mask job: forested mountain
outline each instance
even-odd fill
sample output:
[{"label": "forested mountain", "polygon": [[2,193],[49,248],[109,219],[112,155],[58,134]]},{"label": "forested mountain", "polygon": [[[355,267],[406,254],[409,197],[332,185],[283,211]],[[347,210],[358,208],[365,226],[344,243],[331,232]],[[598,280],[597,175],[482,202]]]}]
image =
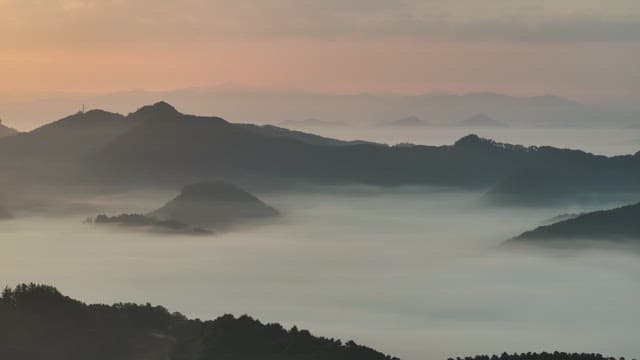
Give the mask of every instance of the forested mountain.
[{"label": "forested mountain", "polygon": [[575,217],[548,225],[539,227],[531,231],[525,232],[509,242],[530,242],[550,245],[557,241],[578,239],[585,240],[594,240],[614,242],[636,242],[640,241],[640,203],[609,210],[598,211],[579,215]]},{"label": "forested mountain", "polygon": [[[167,177],[197,178],[254,179],[269,181],[281,179],[323,182],[359,183],[385,185],[426,184],[490,189],[489,199],[502,202],[569,201],[582,197],[602,197],[640,191],[640,155],[605,157],[579,151],[545,147],[526,147],[499,143],[473,135],[466,136],[450,146],[391,146],[362,142],[344,142],[279,128],[230,123],[220,118],[182,114],[168,104],[162,102],[147,106],[126,116],[96,110],[71,116],[28,133],[0,140],[0,167],[11,165],[17,179],[22,172],[32,179],[35,172],[42,179],[53,174],[66,175],[65,185],[94,178],[104,182],[129,182],[139,177],[157,179]],[[72,164],[79,172],[66,172],[54,167],[59,163]],[[38,161],[48,166],[32,166],[26,160]]]},{"label": "forested mountain", "polygon": [[[336,181],[379,184],[432,184],[458,186],[480,186],[489,187],[531,169],[550,174],[550,183],[563,185],[561,179],[553,175],[558,169],[577,168],[584,174],[592,171],[598,176],[592,180],[605,191],[608,185],[636,184],[635,180],[640,171],[637,158],[632,156],[611,158],[575,151],[548,147],[532,148],[501,144],[472,135],[465,137],[451,146],[427,146],[393,147],[370,144],[356,144],[349,146],[315,146],[292,137],[273,137],[215,118],[198,117],[171,112],[161,116],[162,109],[158,115],[140,123],[111,142],[98,154],[95,163],[109,168],[111,172],[131,174],[136,172],[157,173],[165,172],[205,176],[213,174],[267,176],[322,181]],[[500,193],[503,187],[498,187],[495,193]]]},{"label": "forested mountain", "polygon": [[88,305],[63,295],[51,286],[22,284],[13,289],[5,289],[0,300],[0,358],[16,360],[141,360],[211,360],[216,359],[239,360],[268,359],[277,360],[390,360],[395,359],[369,348],[349,342],[313,336],[307,331],[294,327],[288,330],[277,324],[264,324],[248,316],[235,317],[231,315],[224,315],[212,321],[191,320],[178,313],[172,313],[160,306],[121,303],[112,305]]}]

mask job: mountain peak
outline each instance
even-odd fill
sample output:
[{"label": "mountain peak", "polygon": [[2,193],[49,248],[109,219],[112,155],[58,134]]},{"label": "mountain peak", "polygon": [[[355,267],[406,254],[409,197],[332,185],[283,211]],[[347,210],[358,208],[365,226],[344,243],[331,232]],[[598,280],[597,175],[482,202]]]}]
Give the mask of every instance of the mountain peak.
[{"label": "mountain peak", "polygon": [[457,141],[454,144],[455,147],[474,147],[480,145],[489,144],[493,143],[493,141],[488,139],[482,138],[479,136],[475,134],[471,134],[461,138]]},{"label": "mountain peak", "polygon": [[162,118],[164,119],[181,115],[173,106],[168,103],[164,101],[159,101],[152,105],[148,105],[144,106],[133,113],[129,115],[137,120],[145,120],[151,118]]}]

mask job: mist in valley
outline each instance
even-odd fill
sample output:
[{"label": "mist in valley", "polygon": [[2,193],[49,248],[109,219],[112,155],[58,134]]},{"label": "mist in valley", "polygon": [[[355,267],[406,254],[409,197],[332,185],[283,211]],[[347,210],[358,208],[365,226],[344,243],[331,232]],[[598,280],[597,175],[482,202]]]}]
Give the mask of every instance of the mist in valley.
[{"label": "mist in valley", "polygon": [[0,232],[4,247],[0,255],[0,268],[4,283],[37,282],[54,284],[68,294],[87,302],[110,303],[121,301],[161,304],[190,316],[208,319],[224,313],[259,314],[262,320],[304,327],[319,335],[352,339],[406,359],[444,358],[448,356],[487,353],[539,351],[544,349],[610,353],[631,356],[637,351],[636,336],[640,314],[635,300],[640,294],[640,264],[636,253],[613,249],[572,251],[543,249],[524,251],[501,248],[502,242],[557,215],[590,211],[597,207],[566,206],[557,208],[492,206],[486,203],[483,192],[429,187],[304,186],[253,192],[284,215],[257,226],[250,226],[208,236],[163,235],[83,224],[84,217],[101,213],[145,213],[162,205],[175,195],[175,189],[134,191],[96,195],[64,193],[65,200],[84,205],[57,217],[45,216],[46,211],[22,212],[17,219],[1,223]]}]

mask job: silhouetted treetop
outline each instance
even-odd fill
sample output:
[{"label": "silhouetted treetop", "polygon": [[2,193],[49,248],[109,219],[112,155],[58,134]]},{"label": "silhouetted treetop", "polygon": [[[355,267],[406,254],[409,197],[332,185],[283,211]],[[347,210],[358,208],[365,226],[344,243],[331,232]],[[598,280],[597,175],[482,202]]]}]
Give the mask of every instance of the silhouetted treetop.
[{"label": "silhouetted treetop", "polygon": [[223,359],[234,360],[266,359],[281,360],[390,360],[395,359],[367,347],[359,345],[351,341],[344,343],[338,340],[314,336],[308,331],[295,328],[287,330],[278,324],[265,324],[248,316],[224,315],[213,321],[190,320],[178,313],[172,313],[160,306],[120,303],[112,305],[88,305],[65,296],[52,286],[30,284],[22,284],[12,288],[5,288],[0,299],[0,359],[38,360],[84,360],[88,359],[105,360],[136,360],[140,359],[205,360]]},{"label": "silhouetted treetop", "polygon": [[[600,354],[594,353],[576,353],[556,352],[550,353],[546,352],[536,353],[529,352],[527,353],[517,353],[511,354],[503,353],[500,355],[494,355],[490,356],[486,355],[481,355],[462,357],[450,358],[447,360],[618,360],[614,357],[606,357]],[[626,360],[622,356],[619,360]]]}]

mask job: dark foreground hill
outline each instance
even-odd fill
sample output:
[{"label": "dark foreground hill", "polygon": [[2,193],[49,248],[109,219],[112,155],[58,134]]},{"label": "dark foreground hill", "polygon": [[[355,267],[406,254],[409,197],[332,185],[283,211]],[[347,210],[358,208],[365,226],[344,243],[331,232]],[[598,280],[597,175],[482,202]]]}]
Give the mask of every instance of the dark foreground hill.
[{"label": "dark foreground hill", "polygon": [[626,206],[610,210],[599,211],[583,214],[576,217],[554,223],[550,225],[541,226],[531,231],[526,232],[508,242],[525,242],[550,245],[556,242],[564,240],[593,240],[623,243],[640,243],[640,203],[634,205]]},{"label": "dark foreground hill", "polygon": [[[0,358],[15,360],[257,360],[393,360],[397,359],[351,341],[346,342],[314,336],[310,332],[293,327],[289,331],[278,324],[264,324],[248,316],[235,317],[231,315],[225,315],[211,321],[193,320],[160,306],[120,303],[112,305],[95,304],[89,305],[63,295],[53,287],[43,285],[23,284],[13,289],[7,287],[0,298]],[[490,356],[482,355],[448,360],[616,360],[599,354],[552,352],[537,353],[506,354]]]},{"label": "dark foreground hill", "polygon": [[148,214],[152,217],[168,220],[174,220],[184,223],[202,226],[210,226],[215,229],[220,227],[252,220],[277,216],[278,212],[253,195],[231,184],[220,181],[209,181],[185,186],[178,196],[159,209]]},{"label": "dark foreground hill", "polygon": [[370,348],[347,342],[314,336],[305,330],[298,330],[295,326],[288,331],[278,324],[264,324],[247,316],[235,317],[231,315],[224,315],[212,321],[191,320],[178,313],[172,313],[160,306],[121,303],[112,305],[88,305],[65,296],[52,287],[32,284],[18,286],[14,289],[6,288],[0,300],[0,358],[15,360],[189,360],[212,360],[216,359],[237,360],[389,360],[394,359]]}]

